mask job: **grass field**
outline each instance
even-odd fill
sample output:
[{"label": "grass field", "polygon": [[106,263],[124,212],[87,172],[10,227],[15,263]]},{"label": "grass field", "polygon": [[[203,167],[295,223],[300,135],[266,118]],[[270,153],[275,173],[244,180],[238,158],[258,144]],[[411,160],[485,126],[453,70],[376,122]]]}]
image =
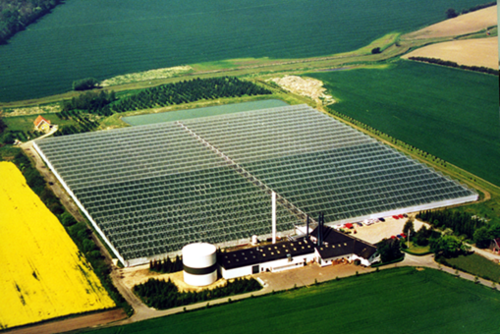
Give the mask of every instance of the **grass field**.
[{"label": "grass field", "polygon": [[0,101],[11,101],[50,95],[70,90],[72,81],[92,76],[101,80],[119,75],[175,66],[228,59],[269,57],[274,59],[295,58],[328,55],[357,49],[390,32],[407,32],[445,19],[445,10],[450,7],[467,8],[477,4],[477,0],[424,0],[420,1],[404,0],[383,0],[376,2],[368,2],[360,0],[319,0],[312,2],[297,0],[243,0],[236,2],[227,0],[171,2],[166,6],[162,0],[151,0],[146,4],[131,0],[121,0],[119,8],[113,0],[68,1],[38,22],[11,39],[7,45],[0,46],[0,71],[2,78],[0,85]]},{"label": "grass field", "polygon": [[331,108],[456,165],[495,184],[500,185],[500,175],[497,167],[500,163],[500,144],[498,140],[500,125],[498,118],[498,96],[499,86],[498,77],[406,61],[400,61],[386,69],[364,69],[310,74],[309,76],[322,80],[329,93],[340,103],[334,104]]},{"label": "grass field", "polygon": [[39,197],[28,187],[21,173],[13,163],[0,161],[0,176],[2,180],[0,184],[0,227],[2,239],[0,246],[0,294],[1,298],[0,309],[0,329],[8,328],[68,315],[115,307],[114,303],[108,295],[90,266],[80,253],[58,220],[41,201]]},{"label": "grass field", "polygon": [[123,117],[123,121],[133,126],[175,121],[179,120],[203,117],[219,115],[238,112],[285,106],[289,104],[279,100],[261,100],[259,101],[254,101],[232,104],[184,110],[165,112],[153,114],[140,115],[136,116]]},{"label": "grass field", "polygon": [[489,280],[495,281],[500,283],[500,265],[493,262],[477,254],[472,254],[467,256],[461,255],[455,258],[451,258],[445,260],[447,264],[461,270],[477,276],[485,278]]},{"label": "grass field", "polygon": [[296,333],[427,333],[498,333],[500,321],[497,315],[500,310],[500,293],[439,271],[428,269],[421,271],[406,267],[379,271],[381,272],[329,282],[321,285],[304,288],[298,290],[241,301],[234,305],[228,305],[141,322],[126,326],[104,329],[95,333],[105,334],[112,333],[157,333],[161,332],[204,333],[259,333],[265,332]]}]

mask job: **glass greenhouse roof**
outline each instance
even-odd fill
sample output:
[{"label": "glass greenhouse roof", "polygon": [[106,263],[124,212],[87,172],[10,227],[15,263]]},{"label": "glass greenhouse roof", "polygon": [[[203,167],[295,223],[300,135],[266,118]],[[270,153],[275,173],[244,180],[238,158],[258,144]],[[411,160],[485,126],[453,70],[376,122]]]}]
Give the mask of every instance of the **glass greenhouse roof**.
[{"label": "glass greenhouse roof", "polygon": [[275,190],[281,202],[290,202],[291,206],[278,205],[278,231],[286,231],[303,222],[298,210],[315,217],[323,211],[327,223],[350,221],[392,212],[414,211],[474,200],[478,196],[472,191],[362,133],[305,105],[297,105],[114,130],[43,139],[36,143],[45,160],[84,209],[95,226],[123,260],[144,259],[180,250],[187,243],[201,241],[219,244],[230,241],[247,239],[253,235],[268,235],[271,231],[271,208],[270,191]]}]

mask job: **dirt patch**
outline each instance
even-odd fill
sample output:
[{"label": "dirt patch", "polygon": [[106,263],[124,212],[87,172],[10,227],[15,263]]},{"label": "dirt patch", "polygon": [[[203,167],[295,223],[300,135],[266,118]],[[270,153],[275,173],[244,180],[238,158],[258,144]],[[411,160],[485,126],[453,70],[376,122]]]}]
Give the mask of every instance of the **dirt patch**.
[{"label": "dirt patch", "polygon": [[417,57],[437,58],[443,60],[456,62],[460,65],[475,66],[479,66],[496,69],[498,66],[498,37],[493,37],[491,38],[475,39],[459,40],[429,45],[402,56],[402,58]]},{"label": "dirt patch", "polygon": [[163,274],[152,271],[149,270],[149,264],[139,266],[124,268],[119,269],[119,273],[123,283],[128,289],[132,289],[135,285],[144,283],[151,278],[158,279],[164,279],[165,281],[169,279],[175,284],[176,284],[180,291],[199,291],[207,289],[212,289],[216,287],[224,285],[227,281],[224,279],[220,279],[210,285],[202,287],[197,287],[189,285],[184,282],[183,275],[183,271],[167,274]]},{"label": "dirt patch", "polygon": [[424,271],[425,269],[426,268],[418,267],[415,269],[418,271]]},{"label": "dirt patch", "polygon": [[493,6],[487,8],[456,17],[430,26],[409,34],[404,37],[418,39],[431,38],[455,36],[473,33],[496,25],[498,24],[497,19],[497,6]]},{"label": "dirt patch", "polygon": [[42,114],[51,113],[56,113],[61,111],[61,107],[58,105],[46,105],[44,106],[38,106],[19,108],[8,108],[0,109],[0,115],[4,117],[8,117],[25,116]]},{"label": "dirt patch", "polygon": [[108,79],[104,80],[101,84],[102,88],[103,87],[118,85],[129,83],[154,80],[161,79],[170,78],[180,74],[184,74],[193,68],[189,66],[176,66],[178,67],[165,68],[157,69],[143,72],[133,73],[118,76]]},{"label": "dirt patch", "polygon": [[274,82],[284,89],[292,93],[312,98],[315,101],[320,104],[329,105],[335,103],[335,101],[332,96],[325,94],[326,90],[323,86],[323,82],[319,80],[310,78],[305,78],[297,76],[286,76],[282,78],[275,78],[267,80]]},{"label": "dirt patch", "polygon": [[115,310],[86,315],[68,319],[46,323],[39,325],[12,330],[7,333],[11,334],[40,334],[61,333],[79,329],[100,326],[113,322],[127,318],[127,316],[121,308],[117,310]]}]

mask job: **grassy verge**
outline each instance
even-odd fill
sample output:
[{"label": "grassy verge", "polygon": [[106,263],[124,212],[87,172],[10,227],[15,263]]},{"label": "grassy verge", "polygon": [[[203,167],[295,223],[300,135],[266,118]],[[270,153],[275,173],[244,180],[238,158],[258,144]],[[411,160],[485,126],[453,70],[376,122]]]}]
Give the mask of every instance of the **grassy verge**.
[{"label": "grassy verge", "polygon": [[402,248],[402,252],[403,251],[409,254],[420,256],[426,255],[432,253],[430,250],[430,246],[421,246],[417,245],[412,242],[410,242],[410,247],[408,248]]},{"label": "grassy verge", "polygon": [[309,333],[313,332],[364,333],[398,333],[403,330],[409,333],[440,333],[444,332],[463,333],[494,333],[500,327],[500,319],[496,316],[500,307],[500,294],[470,281],[461,280],[440,271],[429,269],[418,271],[413,267],[394,268],[367,275],[362,275],[257,298],[252,298],[239,302],[220,306],[137,323],[120,327],[103,329],[95,332],[100,333],[155,333],[167,330],[173,332],[196,333],[209,331],[215,333],[261,333],[263,328],[272,332]]},{"label": "grassy verge", "polygon": [[480,255],[474,253],[469,255],[461,255],[455,258],[445,258],[441,260],[442,263],[453,268],[469,273],[476,276],[500,283],[500,265],[493,262],[487,259]]}]

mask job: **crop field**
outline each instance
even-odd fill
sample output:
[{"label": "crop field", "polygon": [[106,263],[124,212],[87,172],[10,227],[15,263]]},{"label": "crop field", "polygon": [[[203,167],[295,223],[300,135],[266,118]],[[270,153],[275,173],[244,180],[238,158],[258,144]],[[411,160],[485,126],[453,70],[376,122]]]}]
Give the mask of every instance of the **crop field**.
[{"label": "crop field", "polygon": [[228,59],[253,57],[296,58],[326,55],[357,49],[392,31],[408,32],[439,21],[445,18],[445,10],[450,7],[467,8],[477,4],[477,0],[435,0],[411,1],[386,0],[375,2],[368,2],[360,0],[340,0],[333,2],[326,0],[307,2],[296,0],[244,0],[236,2],[225,0],[208,1],[197,0],[178,2],[150,1],[146,4],[131,0],[120,1],[119,9],[113,0],[69,1],[62,6],[58,6],[52,13],[11,39],[7,45],[0,46],[0,71],[2,78],[0,85],[0,101],[11,101],[50,95],[70,90],[72,81],[88,77],[93,77],[102,80],[124,74],[169,67]]},{"label": "crop field", "polygon": [[339,102],[330,108],[349,116],[405,142],[445,160],[495,184],[500,186],[500,175],[497,167],[500,163],[500,146],[498,140],[500,125],[498,118],[498,98],[499,84],[498,77],[406,61],[401,61],[386,69],[366,69],[310,74],[307,75],[324,81],[329,93]]},{"label": "crop field", "polygon": [[231,104],[207,107],[185,110],[174,111],[134,116],[123,117],[122,119],[124,122],[133,126],[159,123],[164,122],[169,122],[194,118],[220,115],[237,112],[279,107],[289,105],[281,100],[262,100],[260,101],[254,101]]},{"label": "crop field", "polygon": [[439,271],[428,269],[419,271],[414,268],[405,267],[381,271],[377,273],[328,282],[324,284],[238,302],[237,306],[228,304],[207,309],[137,323],[125,326],[113,327],[92,332],[98,334],[120,333],[125,334],[139,333],[144,334],[157,333],[166,331],[188,333],[262,333],[263,328],[270,332],[309,333],[369,333],[373,334],[396,333],[482,333],[497,333],[500,326],[500,320],[497,315],[500,310],[500,293]]},{"label": "crop field", "polygon": [[71,314],[86,312],[114,307],[115,305],[102,286],[89,265],[81,256],[77,248],[55,216],[50,212],[28,186],[21,173],[12,162],[0,162],[0,174],[2,181],[0,185],[0,229],[2,233],[2,242],[0,246],[0,294],[2,302],[0,304],[0,329],[13,327]]},{"label": "crop field", "polygon": [[498,37],[491,37],[489,38],[479,38],[463,40],[458,40],[447,42],[433,44],[420,48],[402,56],[402,58],[407,59],[410,57],[417,57],[436,58],[444,60],[456,62],[460,65],[475,66],[481,66],[494,69],[498,69]]}]

